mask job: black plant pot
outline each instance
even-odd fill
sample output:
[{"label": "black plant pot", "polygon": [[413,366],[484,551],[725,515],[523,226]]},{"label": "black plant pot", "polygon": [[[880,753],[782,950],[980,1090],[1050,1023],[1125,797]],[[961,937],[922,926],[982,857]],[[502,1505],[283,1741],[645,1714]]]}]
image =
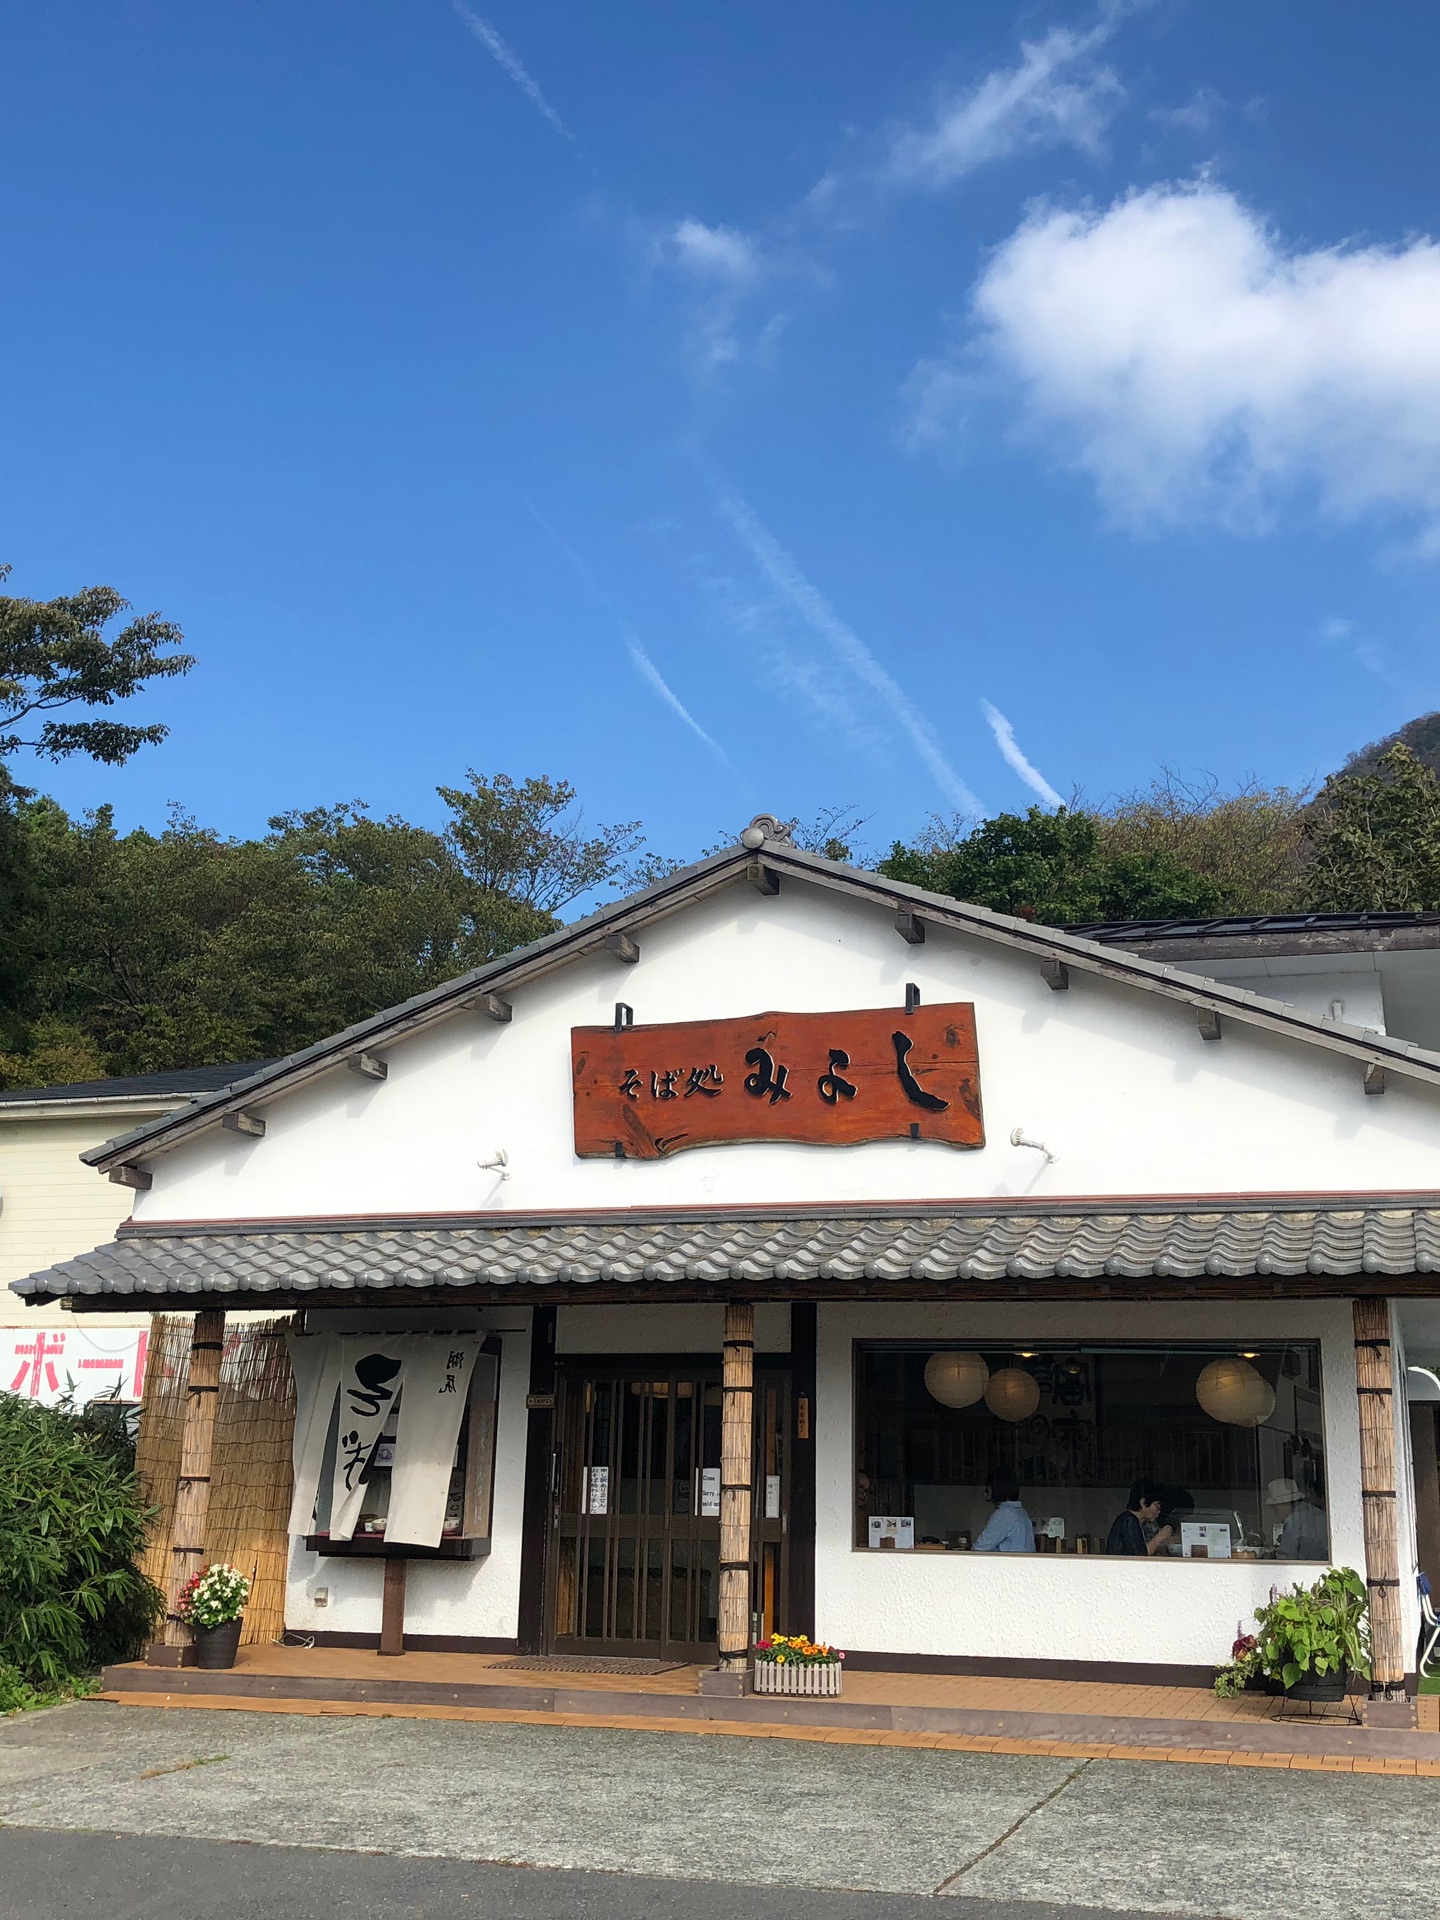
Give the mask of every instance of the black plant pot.
[{"label": "black plant pot", "polygon": [[1322,1675],[1311,1672],[1303,1673],[1293,1686],[1284,1689],[1284,1697],[1292,1700],[1315,1703],[1341,1703],[1345,1700],[1348,1677],[1348,1670],[1343,1664]]},{"label": "black plant pot", "polygon": [[232,1668],[235,1663],[243,1622],[241,1617],[212,1628],[196,1626],[192,1629],[196,1651],[196,1664],[200,1669],[215,1670]]}]

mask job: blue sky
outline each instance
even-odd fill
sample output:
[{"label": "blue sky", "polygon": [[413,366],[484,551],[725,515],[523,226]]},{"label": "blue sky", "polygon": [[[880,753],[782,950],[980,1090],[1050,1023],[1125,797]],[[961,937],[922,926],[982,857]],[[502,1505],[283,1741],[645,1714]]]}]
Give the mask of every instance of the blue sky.
[{"label": "blue sky", "polygon": [[7,297],[0,309],[0,545],[16,590],[41,597],[102,580],[183,624],[200,666],[142,703],[174,733],[124,769],[21,769],[77,808],[112,799],[121,822],[159,824],[171,798],[227,832],[259,831],[271,811],[353,797],[427,821],[465,767],[570,777],[594,819],[642,818],[658,850],[686,856],[752,815],[856,804],[879,845],[939,813],[1133,789],[1160,767],[1299,784],[1440,699],[1440,260],[1433,94],[1440,16],[1422,4],[1212,0],[1085,6],[737,0],[707,5],[431,0],[57,0],[11,4],[0,9],[7,80],[0,163]]}]

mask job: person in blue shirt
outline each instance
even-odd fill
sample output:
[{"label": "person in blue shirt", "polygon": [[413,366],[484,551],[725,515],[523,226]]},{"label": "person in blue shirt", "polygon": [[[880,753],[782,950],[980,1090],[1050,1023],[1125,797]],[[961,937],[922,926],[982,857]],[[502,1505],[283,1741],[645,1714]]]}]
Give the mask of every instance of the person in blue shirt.
[{"label": "person in blue shirt", "polygon": [[996,1509],[974,1543],[973,1552],[1035,1553],[1034,1525],[1021,1501],[1018,1481],[1012,1473],[1002,1470],[993,1474],[987,1491]]}]

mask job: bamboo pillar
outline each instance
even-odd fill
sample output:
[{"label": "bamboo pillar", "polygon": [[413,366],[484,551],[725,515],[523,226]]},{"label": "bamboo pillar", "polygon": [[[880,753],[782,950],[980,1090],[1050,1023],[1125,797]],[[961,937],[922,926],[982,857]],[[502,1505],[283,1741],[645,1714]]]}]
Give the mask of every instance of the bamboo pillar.
[{"label": "bamboo pillar", "polygon": [[1399,1585],[1400,1571],[1397,1532],[1393,1371],[1390,1329],[1390,1303],[1386,1297],[1356,1297],[1353,1302],[1367,1587],[1369,1591],[1372,1668],[1371,1696],[1375,1701],[1404,1701],[1406,1664]]},{"label": "bamboo pillar", "polygon": [[189,1578],[204,1565],[214,1431],[220,1380],[225,1314],[223,1310],[196,1313],[190,1348],[187,1396],[172,1526],[167,1592],[167,1613],[160,1647],[168,1651],[159,1655],[163,1663],[180,1665],[191,1644],[191,1631],[176,1615],[177,1602]]},{"label": "bamboo pillar", "polygon": [[721,1492],[719,1555],[718,1644],[720,1669],[743,1675],[748,1659],[751,1636],[751,1539],[754,1341],[755,1310],[752,1304],[731,1303],[725,1306],[723,1368]]}]

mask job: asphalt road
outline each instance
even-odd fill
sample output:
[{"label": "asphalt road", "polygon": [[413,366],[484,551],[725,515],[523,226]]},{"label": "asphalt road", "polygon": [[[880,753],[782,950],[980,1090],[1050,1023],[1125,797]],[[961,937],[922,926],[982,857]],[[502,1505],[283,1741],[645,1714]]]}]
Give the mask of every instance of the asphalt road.
[{"label": "asphalt road", "polygon": [[1440,1780],[982,1754],[589,1728],[143,1708],[83,1703],[0,1721],[0,1920],[69,1914],[179,1916],[344,1914],[355,1899],[363,1920],[422,1911],[524,1916],[794,1916],[796,1920],[901,1920],[955,1902],[967,1920],[1056,1920],[1063,1914],[1183,1915],[1198,1920],[1431,1920],[1440,1878]]},{"label": "asphalt road", "polygon": [[[471,1920],[737,1920],[936,1920],[934,1897],[842,1893],[466,1863],[446,1860],[395,1858],[196,1840],[10,1830],[0,1832],[0,1910],[7,1920],[272,1920],[333,1920],[340,1915],[386,1920],[429,1920],[445,1914]],[[965,1920],[1107,1920],[1096,1908],[964,1901]],[[1145,1920],[1111,1913],[1108,1920]]]}]

